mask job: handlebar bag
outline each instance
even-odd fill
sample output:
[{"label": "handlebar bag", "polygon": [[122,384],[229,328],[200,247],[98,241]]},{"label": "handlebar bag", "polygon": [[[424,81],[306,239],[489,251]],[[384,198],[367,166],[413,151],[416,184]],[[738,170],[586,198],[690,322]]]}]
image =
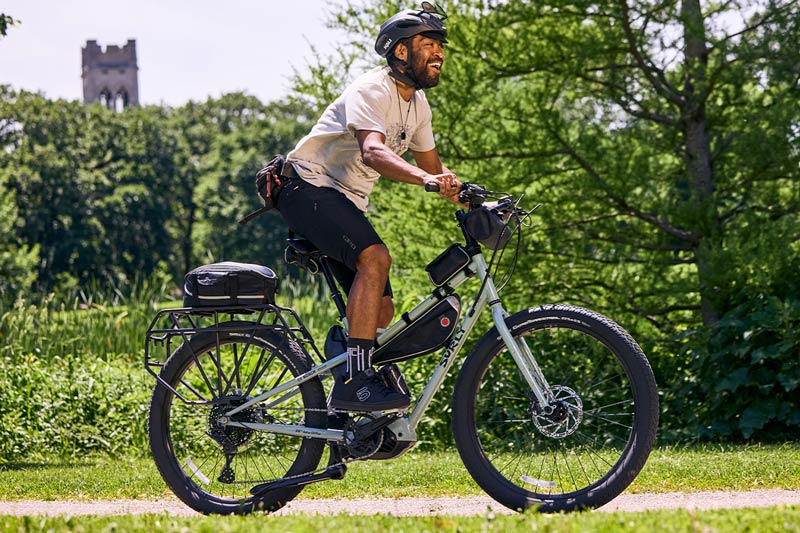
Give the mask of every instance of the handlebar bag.
[{"label": "handlebar bag", "polygon": [[277,276],[270,268],[261,265],[233,262],[221,262],[201,266],[186,274],[183,290],[183,302],[185,307],[237,306],[242,305],[273,304],[277,285]]},{"label": "handlebar bag", "polygon": [[479,242],[485,247],[492,250],[498,250],[504,248],[510,239],[513,231],[502,219],[500,215],[497,211],[481,206],[470,211],[464,218],[463,223],[465,228],[469,235]]}]

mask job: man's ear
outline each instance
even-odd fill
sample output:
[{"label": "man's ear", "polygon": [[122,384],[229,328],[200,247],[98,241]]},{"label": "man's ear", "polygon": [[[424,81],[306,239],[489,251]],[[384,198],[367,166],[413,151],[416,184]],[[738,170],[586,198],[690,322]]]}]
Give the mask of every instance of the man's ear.
[{"label": "man's ear", "polygon": [[405,62],[407,59],[408,51],[406,43],[402,42],[395,47],[394,52],[395,57],[399,60]]}]

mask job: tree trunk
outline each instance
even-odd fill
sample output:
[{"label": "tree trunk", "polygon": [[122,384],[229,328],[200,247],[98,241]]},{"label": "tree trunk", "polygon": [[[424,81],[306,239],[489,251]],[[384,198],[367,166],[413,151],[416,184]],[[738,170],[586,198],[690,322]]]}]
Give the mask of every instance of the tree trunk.
[{"label": "tree trunk", "polygon": [[705,102],[709,88],[706,75],[707,53],[703,16],[699,0],[684,0],[681,12],[684,30],[685,48],[685,73],[682,118],[685,140],[685,153],[691,205],[695,228],[700,238],[695,248],[700,291],[702,320],[705,326],[719,321],[722,312],[723,299],[714,267],[715,255],[721,248],[722,232],[714,199],[714,178]]}]

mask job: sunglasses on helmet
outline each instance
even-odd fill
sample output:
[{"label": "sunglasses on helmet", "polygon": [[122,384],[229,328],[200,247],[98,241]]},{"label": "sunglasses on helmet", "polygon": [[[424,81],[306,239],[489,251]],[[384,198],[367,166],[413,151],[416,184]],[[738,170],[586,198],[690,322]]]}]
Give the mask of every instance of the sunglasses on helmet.
[{"label": "sunglasses on helmet", "polygon": [[439,28],[444,26],[443,21],[448,18],[445,10],[437,3],[433,3],[426,1],[421,2],[422,10],[417,15],[429,25]]}]

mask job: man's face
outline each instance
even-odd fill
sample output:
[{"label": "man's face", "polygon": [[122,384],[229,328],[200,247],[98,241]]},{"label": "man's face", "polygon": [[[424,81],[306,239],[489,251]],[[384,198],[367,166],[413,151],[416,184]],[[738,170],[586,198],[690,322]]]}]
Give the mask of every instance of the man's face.
[{"label": "man's face", "polygon": [[[412,48],[411,59],[411,69],[419,84],[421,89],[433,87],[438,84],[442,66],[445,58],[443,46],[440,41],[426,37],[422,35],[418,35],[413,37],[410,44]],[[401,59],[405,60],[407,58],[403,57]]]}]

